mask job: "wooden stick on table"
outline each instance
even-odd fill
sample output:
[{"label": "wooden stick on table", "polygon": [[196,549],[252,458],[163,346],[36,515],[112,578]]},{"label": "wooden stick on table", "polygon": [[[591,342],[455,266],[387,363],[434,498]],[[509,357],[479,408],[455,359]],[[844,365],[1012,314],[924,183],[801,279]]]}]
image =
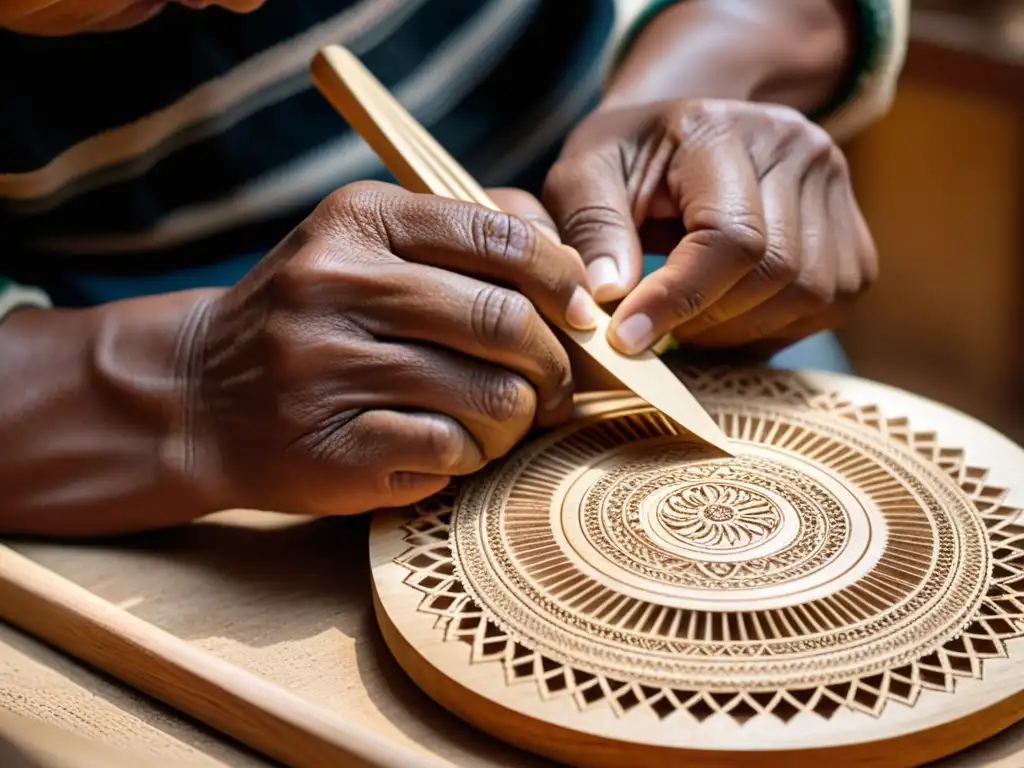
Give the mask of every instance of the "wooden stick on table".
[{"label": "wooden stick on table", "polygon": [[[498,210],[482,188],[418,123],[350,52],[339,46],[328,46],[319,52],[311,66],[314,82],[328,100],[375,151],[401,185],[412,191],[434,194],[475,203]],[[610,317],[601,311],[597,329],[588,332],[566,331],[567,335],[626,387],[682,427],[726,455],[731,455],[728,440],[717,423],[657,355],[649,351],[635,356],[626,356],[614,349],[606,339]]]},{"label": "wooden stick on table", "polygon": [[0,618],[270,756],[296,768],[322,768],[326,766],[364,766],[376,768],[452,768],[444,762],[424,757],[346,722],[343,718],[255,675],[233,665],[118,608],[81,587],[0,544]]}]

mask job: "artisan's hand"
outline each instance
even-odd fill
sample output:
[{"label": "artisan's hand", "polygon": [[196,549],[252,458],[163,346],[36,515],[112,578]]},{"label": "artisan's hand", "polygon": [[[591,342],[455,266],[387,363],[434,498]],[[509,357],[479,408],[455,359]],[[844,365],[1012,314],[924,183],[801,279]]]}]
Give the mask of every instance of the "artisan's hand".
[{"label": "artisan's hand", "polygon": [[210,467],[225,480],[220,496],[229,504],[313,514],[342,514],[417,501],[443,488],[452,476],[468,474],[507,452],[536,423],[549,426],[570,416],[573,382],[567,355],[545,320],[563,328],[591,328],[593,308],[582,262],[522,220],[470,204],[413,194],[385,184],[359,183],[333,194],[238,286],[211,301],[198,324],[192,364],[197,384],[192,396],[196,467]]},{"label": "artisan's hand", "polygon": [[[853,195],[844,157],[825,131],[790,108],[737,101],[688,100],[593,113],[573,134],[548,178],[544,199],[566,243],[576,248],[588,265],[590,283],[599,302],[623,299],[613,315],[612,342],[627,354],[641,351],[669,332],[686,345],[708,348],[739,347],[759,342],[758,347],[775,349],[832,326],[876,276],[877,260],[873,242]],[[668,253],[665,265],[640,281],[643,252]]]}]

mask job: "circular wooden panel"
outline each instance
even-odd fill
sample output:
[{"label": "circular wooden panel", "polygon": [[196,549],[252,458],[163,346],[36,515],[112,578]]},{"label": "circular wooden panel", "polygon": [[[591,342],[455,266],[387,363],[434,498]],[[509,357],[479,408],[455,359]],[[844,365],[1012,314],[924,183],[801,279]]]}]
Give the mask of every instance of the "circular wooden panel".
[{"label": "circular wooden panel", "polygon": [[964,414],[889,388],[848,377],[765,371],[687,373],[687,382],[733,441],[734,458],[718,458],[637,399],[613,394],[583,402],[572,424],[525,444],[505,460],[416,508],[377,513],[371,532],[371,554],[378,618],[388,645],[406,671],[441,705],[511,743],[577,765],[743,765],[772,757],[789,766],[815,763],[913,765],[962,749],[1024,716],[1024,517],[1024,450]]}]

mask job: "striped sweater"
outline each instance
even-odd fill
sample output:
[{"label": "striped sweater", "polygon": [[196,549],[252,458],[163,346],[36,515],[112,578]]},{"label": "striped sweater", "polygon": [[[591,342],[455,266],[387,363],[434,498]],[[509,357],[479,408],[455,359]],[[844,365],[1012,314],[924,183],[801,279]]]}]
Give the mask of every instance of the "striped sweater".
[{"label": "striped sweater", "polygon": [[[141,27],[111,34],[39,39],[0,30],[0,273],[0,316],[21,305],[82,307],[122,298],[200,286],[231,285],[332,190],[356,179],[390,178],[373,154],[312,87],[307,66],[317,48],[335,42],[350,48],[484,185],[512,185],[537,190],[566,133],[597,103],[603,82],[638,30],[672,0],[285,0],[240,17],[215,8],[199,13],[174,6]],[[851,136],[887,110],[904,56],[909,0],[858,0],[862,33],[852,78],[833,104],[815,118],[839,138]]]}]

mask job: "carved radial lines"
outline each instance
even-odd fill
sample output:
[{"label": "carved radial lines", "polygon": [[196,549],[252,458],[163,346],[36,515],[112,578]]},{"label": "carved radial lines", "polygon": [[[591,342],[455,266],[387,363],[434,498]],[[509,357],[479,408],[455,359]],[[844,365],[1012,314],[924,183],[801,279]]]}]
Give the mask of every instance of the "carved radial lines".
[{"label": "carved radial lines", "polygon": [[607,707],[622,718],[644,709],[663,719],[726,716],[741,723],[766,714],[785,722],[802,712],[829,719],[840,707],[878,717],[891,701],[912,707],[923,690],[954,692],[957,679],[983,676],[985,659],[1007,656],[1006,641],[1024,635],[1024,528],[1015,523],[1019,511],[1004,506],[1005,491],[986,485],[987,471],[968,465],[961,450],[938,446],[934,433],[913,431],[907,422],[808,388],[784,373],[689,373],[688,382],[740,449],[732,461],[710,457],[650,410],[637,408],[603,416],[527,446],[497,467],[422,504],[403,530],[406,549],[395,561],[409,571],[404,583],[422,594],[418,610],[433,617],[445,640],[470,646],[470,664],[491,664],[509,685],[533,684],[542,699],[570,697],[582,711]]}]

